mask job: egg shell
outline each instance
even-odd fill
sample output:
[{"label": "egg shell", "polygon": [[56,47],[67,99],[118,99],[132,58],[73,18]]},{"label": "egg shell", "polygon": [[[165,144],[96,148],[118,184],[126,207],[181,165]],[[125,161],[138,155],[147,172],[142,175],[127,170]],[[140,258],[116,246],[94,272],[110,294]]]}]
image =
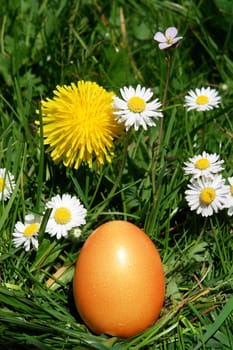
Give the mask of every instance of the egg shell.
[{"label": "egg shell", "polygon": [[130,222],[118,220],[114,220],[101,225],[89,236],[82,248],[76,263],[73,282],[73,291],[75,303],[79,313],[86,324],[94,333],[99,334],[105,333],[114,336],[125,338],[136,335],[143,331],[155,322],[159,316],[164,301],[165,287],[165,281],[163,268],[159,253],[151,239],[139,228]]}]

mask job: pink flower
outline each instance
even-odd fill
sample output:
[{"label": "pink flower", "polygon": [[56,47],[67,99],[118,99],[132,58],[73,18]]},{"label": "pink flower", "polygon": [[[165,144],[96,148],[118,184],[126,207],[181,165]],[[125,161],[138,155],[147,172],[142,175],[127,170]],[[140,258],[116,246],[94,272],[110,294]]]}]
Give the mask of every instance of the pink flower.
[{"label": "pink flower", "polygon": [[183,37],[176,37],[176,36],[178,32],[177,28],[173,27],[170,27],[166,29],[165,34],[164,34],[161,32],[157,32],[154,36],[154,40],[158,41],[159,43],[159,48],[162,50],[166,49],[177,44]]}]

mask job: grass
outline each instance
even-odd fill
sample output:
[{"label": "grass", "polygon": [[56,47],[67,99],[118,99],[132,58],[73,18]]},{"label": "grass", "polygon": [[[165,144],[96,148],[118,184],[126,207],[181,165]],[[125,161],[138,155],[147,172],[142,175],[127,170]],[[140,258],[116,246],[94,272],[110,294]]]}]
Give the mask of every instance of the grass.
[{"label": "grass", "polygon": [[[233,266],[232,218],[223,211],[206,219],[189,210],[184,197],[187,181],[183,173],[183,162],[202,151],[203,133],[205,150],[218,153],[224,161],[224,176],[232,176],[233,148],[232,97],[233,80],[232,41],[233,7],[231,1],[224,0],[206,1],[111,1],[26,0],[20,2],[2,1],[0,18],[0,165],[13,173],[16,180],[16,187],[9,201],[0,203],[0,345],[10,350],[17,349],[113,349],[117,350],[130,349],[162,350],[185,349],[233,349]],[[184,39],[173,55],[165,108],[162,140],[158,146],[159,127],[131,132],[126,162],[121,180],[114,194],[110,194],[122,159],[123,140],[117,144],[113,163],[100,168],[98,172],[83,165],[77,170],[67,169],[61,164],[55,165],[44,149],[43,142],[36,131],[35,122],[41,98],[51,95],[56,85],[69,84],[80,79],[96,81],[102,86],[118,94],[121,87],[139,83],[150,88],[163,101],[166,77],[166,61],[153,38],[154,32],[175,25]],[[91,333],[81,321],[75,309],[72,297],[72,278],[75,261],[84,241],[97,225],[110,219],[126,219],[143,228],[155,243],[162,257],[166,275],[166,300],[160,318],[154,325],[138,336],[124,340],[104,335],[98,336]],[[20,247],[16,249],[12,243],[12,234],[16,221],[23,220],[26,212],[42,213],[45,201],[53,195],[67,192],[77,195],[88,210],[87,224],[79,241],[51,240],[41,227],[39,251],[26,252]],[[222,98],[221,107],[206,114],[205,129],[202,116],[194,112],[187,113],[183,106],[184,97],[188,90],[202,86],[211,86],[218,90]],[[151,167],[154,172],[151,178]]]}]

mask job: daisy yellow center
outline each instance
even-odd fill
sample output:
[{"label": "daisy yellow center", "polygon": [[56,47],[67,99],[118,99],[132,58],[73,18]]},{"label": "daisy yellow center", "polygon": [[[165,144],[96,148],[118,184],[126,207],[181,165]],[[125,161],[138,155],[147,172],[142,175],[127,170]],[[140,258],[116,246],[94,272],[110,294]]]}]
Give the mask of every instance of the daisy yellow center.
[{"label": "daisy yellow center", "polygon": [[201,191],[200,196],[200,200],[202,204],[207,205],[211,204],[214,200],[216,196],[216,193],[214,189],[210,187],[206,187],[208,188],[205,188]]},{"label": "daisy yellow center", "polygon": [[54,214],[54,218],[57,224],[64,225],[71,221],[71,212],[68,208],[64,207],[57,208]]},{"label": "daisy yellow center", "polygon": [[196,99],[196,103],[200,105],[204,105],[208,104],[209,100],[208,96],[203,95],[199,95]]},{"label": "daisy yellow center", "polygon": [[231,185],[230,188],[230,192],[233,197],[233,185]]},{"label": "daisy yellow center", "polygon": [[200,170],[204,170],[208,168],[210,165],[210,161],[206,158],[200,158],[202,159],[198,159],[195,163],[195,167]]},{"label": "daisy yellow center", "polygon": [[139,113],[145,110],[146,104],[145,100],[142,98],[138,96],[132,96],[128,101],[128,107],[130,110],[131,111],[135,113]]},{"label": "daisy yellow center", "polygon": [[39,228],[39,224],[37,223],[31,223],[33,224],[29,224],[28,227],[27,225],[23,233],[24,235],[25,236],[30,237],[28,236],[32,236],[37,233]]},{"label": "daisy yellow center", "polygon": [[0,178],[0,192],[2,192],[4,188],[4,178]]}]

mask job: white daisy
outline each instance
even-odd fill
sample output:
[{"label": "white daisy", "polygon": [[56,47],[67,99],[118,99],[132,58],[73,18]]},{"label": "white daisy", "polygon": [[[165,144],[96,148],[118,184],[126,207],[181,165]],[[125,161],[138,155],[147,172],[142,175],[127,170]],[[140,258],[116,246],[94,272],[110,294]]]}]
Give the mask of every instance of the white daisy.
[{"label": "white daisy", "polygon": [[0,202],[2,199],[5,200],[9,199],[16,185],[15,184],[14,176],[8,171],[4,168],[0,168]]},{"label": "white daisy", "polygon": [[154,35],[154,40],[158,41],[159,43],[159,48],[162,50],[169,48],[169,47],[178,45],[178,42],[184,37],[178,37],[176,36],[178,32],[177,28],[175,27],[170,27],[166,29],[165,34],[158,32]]},{"label": "white daisy", "polygon": [[23,245],[25,249],[25,251],[29,251],[31,246],[35,248],[37,251],[38,247],[38,241],[37,237],[40,226],[40,223],[41,219],[31,214],[29,214],[25,216],[25,223],[23,224],[22,222],[18,221],[15,225],[14,231],[13,234],[13,243],[15,247],[20,247],[18,246]]},{"label": "white daisy", "polygon": [[226,208],[228,209],[227,213],[230,217],[231,216],[233,215],[233,177],[229,177],[228,180],[228,181],[230,185],[228,189],[229,189],[227,201],[225,207]]},{"label": "white daisy", "polygon": [[87,211],[76,197],[69,194],[63,194],[62,196],[58,195],[52,197],[50,201],[47,203],[46,208],[51,208],[52,210],[48,221],[46,227],[45,231],[51,236],[56,236],[57,239],[60,239],[62,237],[67,237],[70,230],[86,223],[85,217]]},{"label": "white daisy", "polygon": [[221,175],[214,175],[216,176],[201,177],[194,179],[188,184],[188,188],[185,192],[185,196],[189,206],[191,210],[195,210],[197,214],[200,214],[205,217],[213,215],[213,213],[224,208],[229,193],[229,189]]},{"label": "white daisy", "polygon": [[161,104],[157,98],[149,102],[148,101],[152,98],[153,94],[151,90],[141,86],[137,85],[136,89],[131,86],[120,89],[121,95],[123,99],[117,98],[119,97],[114,97],[114,113],[116,116],[116,120],[120,123],[125,123],[125,127],[127,132],[132,125],[136,131],[137,131],[141,125],[146,131],[147,126],[152,126],[156,125],[154,122],[153,118],[163,117],[162,112],[158,110],[161,106]]},{"label": "white daisy", "polygon": [[224,163],[224,161],[223,160],[219,160],[219,155],[215,154],[217,153],[212,154],[206,153],[208,152],[203,151],[203,153],[199,155],[195,156],[191,158],[186,162],[184,162],[185,168],[184,166],[184,171],[186,175],[192,175],[193,179],[202,176],[207,176],[211,174],[217,174],[224,168],[220,165]]},{"label": "white daisy", "polygon": [[211,110],[214,108],[218,108],[221,101],[221,98],[216,90],[209,87],[206,88],[202,87],[201,89],[197,88],[193,91],[191,89],[185,97],[185,102],[184,106],[186,106],[188,111],[191,110],[202,111]]}]

